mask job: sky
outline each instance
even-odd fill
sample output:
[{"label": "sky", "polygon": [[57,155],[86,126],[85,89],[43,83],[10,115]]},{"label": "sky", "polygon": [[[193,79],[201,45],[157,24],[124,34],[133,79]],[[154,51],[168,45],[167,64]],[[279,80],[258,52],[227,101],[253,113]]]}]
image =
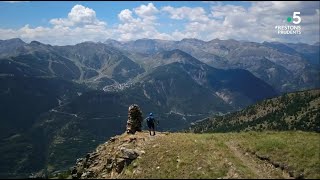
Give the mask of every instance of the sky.
[{"label": "sky", "polygon": [[[72,45],[86,41],[103,42],[108,39],[114,39],[120,41],[127,41],[145,38],[169,40],[181,40],[185,38],[194,38],[209,41],[216,38],[224,40],[231,39],[255,42],[274,41],[293,43],[304,43],[313,44],[319,41],[319,1],[311,1],[307,2],[297,1],[286,2],[276,1],[194,1],[50,1],[1,1],[0,6],[0,40],[20,38],[26,42],[37,41],[48,44],[57,45]],[[279,34],[275,26],[301,26],[301,34]],[[294,12],[301,12],[297,15],[301,18],[300,24],[293,24],[299,19],[293,16]]]}]

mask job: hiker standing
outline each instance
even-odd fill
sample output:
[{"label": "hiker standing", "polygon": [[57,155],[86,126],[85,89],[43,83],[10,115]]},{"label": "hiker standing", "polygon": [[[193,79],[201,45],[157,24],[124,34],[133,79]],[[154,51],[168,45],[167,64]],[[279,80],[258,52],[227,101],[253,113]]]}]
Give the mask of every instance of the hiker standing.
[{"label": "hiker standing", "polygon": [[155,125],[156,121],[154,117],[153,118],[153,113],[149,113],[149,115],[146,119],[147,125],[149,129],[149,133],[151,136],[151,131],[153,131],[153,137],[155,134]]}]

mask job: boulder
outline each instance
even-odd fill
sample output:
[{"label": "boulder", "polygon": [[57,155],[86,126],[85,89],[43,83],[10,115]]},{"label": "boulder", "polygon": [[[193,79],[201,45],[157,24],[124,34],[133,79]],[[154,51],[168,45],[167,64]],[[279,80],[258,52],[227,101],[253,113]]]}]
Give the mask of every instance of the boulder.
[{"label": "boulder", "polygon": [[123,147],[119,150],[121,151],[123,155],[122,157],[128,159],[132,160],[136,159],[139,155],[139,154],[136,150],[132,149],[128,149]]}]

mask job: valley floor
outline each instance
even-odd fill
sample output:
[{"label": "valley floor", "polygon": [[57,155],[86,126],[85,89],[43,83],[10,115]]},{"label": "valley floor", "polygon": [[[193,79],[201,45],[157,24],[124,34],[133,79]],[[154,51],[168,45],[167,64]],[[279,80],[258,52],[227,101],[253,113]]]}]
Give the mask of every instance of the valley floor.
[{"label": "valley floor", "polygon": [[[115,137],[116,141],[100,145],[97,149],[98,155],[98,160],[91,166],[87,170],[95,171],[95,178],[198,178],[216,178],[220,179],[231,178],[256,178],[260,179],[271,178],[291,179],[296,178],[320,178],[320,162],[319,158],[320,148],[320,134],[316,133],[304,132],[297,131],[295,132],[254,132],[232,133],[199,134],[185,133],[176,133],[158,132],[156,136],[149,136],[148,132],[137,133],[134,135],[123,134]],[[99,166],[105,164],[104,160],[106,155],[120,147],[125,147],[137,149],[143,153],[136,159],[122,170],[120,174],[114,172],[106,174]]]}]

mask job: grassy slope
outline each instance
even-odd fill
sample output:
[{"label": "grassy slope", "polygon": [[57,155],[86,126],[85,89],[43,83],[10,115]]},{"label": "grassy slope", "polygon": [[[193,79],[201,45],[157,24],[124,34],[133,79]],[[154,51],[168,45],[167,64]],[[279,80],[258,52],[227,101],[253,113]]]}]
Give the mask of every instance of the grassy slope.
[{"label": "grassy slope", "polygon": [[211,117],[198,122],[191,126],[191,130],[194,132],[228,132],[247,131],[282,130],[296,130],[320,132],[320,89],[290,93],[274,98],[265,100],[250,106],[240,111],[229,114],[228,115]]},{"label": "grassy slope", "polygon": [[[319,146],[320,135],[316,133],[304,132],[297,131],[295,132],[258,132],[226,133],[204,134],[180,133],[173,133],[162,136],[158,135],[151,141],[143,146],[146,153],[136,160],[120,174],[117,178],[284,178],[280,168],[267,169],[258,169],[263,166],[264,162],[251,155],[247,161],[245,155],[240,159],[228,144],[233,143],[240,147],[241,153],[249,155],[245,152],[253,152],[260,156],[268,156],[271,162],[285,163],[294,173],[294,177],[303,172],[305,178],[320,178]],[[267,174],[268,170],[272,173]]]},{"label": "grassy slope", "polygon": [[[320,178],[320,143],[320,133],[310,133],[298,131],[296,132],[290,131],[292,132],[267,132],[261,133],[257,132],[245,133],[240,133],[239,139],[238,139],[242,147],[243,147],[250,151],[255,151],[257,155],[264,156],[268,156],[272,161],[277,162],[285,163],[292,168],[297,172],[304,172],[306,178]],[[232,134],[233,137],[237,136],[236,133]]]}]

